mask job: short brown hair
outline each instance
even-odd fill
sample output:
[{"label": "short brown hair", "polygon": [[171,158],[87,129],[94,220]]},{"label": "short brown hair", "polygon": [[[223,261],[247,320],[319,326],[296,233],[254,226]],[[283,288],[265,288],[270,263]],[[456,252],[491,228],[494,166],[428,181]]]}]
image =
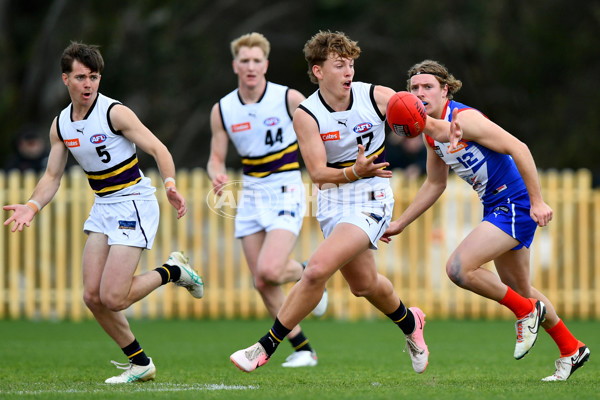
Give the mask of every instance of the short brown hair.
[{"label": "short brown hair", "polygon": [[270,52],[270,43],[264,35],[256,32],[245,34],[233,40],[230,45],[233,58],[235,59],[237,56],[241,47],[258,47],[262,50],[264,54],[266,59],[268,59]]},{"label": "short brown hair", "polygon": [[306,42],[303,50],[305,58],[308,63],[308,72],[311,82],[315,83],[319,82],[311,70],[314,65],[322,65],[327,59],[331,53],[335,54],[342,58],[356,59],[359,57],[361,50],[356,41],[352,40],[342,32],[320,31]]},{"label": "short brown hair", "polygon": [[425,60],[412,66],[408,71],[407,89],[410,91],[411,79],[414,76],[420,74],[430,74],[436,77],[441,86],[448,85],[448,93],[447,98],[452,99],[454,94],[460,90],[462,86],[462,82],[453,76],[444,65],[436,61],[430,60]]},{"label": "short brown hair", "polygon": [[64,50],[60,61],[62,72],[67,74],[71,72],[73,63],[76,60],[84,65],[93,72],[102,73],[104,66],[104,61],[97,45],[90,45],[72,41],[68,47]]}]

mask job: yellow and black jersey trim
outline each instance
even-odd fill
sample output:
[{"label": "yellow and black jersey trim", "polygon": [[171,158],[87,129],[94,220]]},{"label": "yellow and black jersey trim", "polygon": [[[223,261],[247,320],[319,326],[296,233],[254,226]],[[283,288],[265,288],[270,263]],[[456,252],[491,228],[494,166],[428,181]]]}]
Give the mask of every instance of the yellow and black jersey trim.
[{"label": "yellow and black jersey trim", "polygon": [[[385,144],[382,144],[377,150],[366,156],[369,157],[376,156],[374,163],[380,163],[385,162]],[[350,160],[339,162],[331,163],[327,163],[327,167],[334,168],[340,169],[348,167],[353,165],[356,163],[356,159]]]},{"label": "yellow and black jersey trim", "polygon": [[135,153],[132,157],[106,170],[90,172],[85,170],[91,189],[99,196],[105,196],[134,185],[142,179],[138,163],[137,155]]},{"label": "yellow and black jersey trim", "polygon": [[262,178],[275,173],[287,171],[298,170],[299,168],[298,155],[298,143],[294,142],[285,149],[259,157],[243,157],[242,160],[244,174],[250,176]]}]

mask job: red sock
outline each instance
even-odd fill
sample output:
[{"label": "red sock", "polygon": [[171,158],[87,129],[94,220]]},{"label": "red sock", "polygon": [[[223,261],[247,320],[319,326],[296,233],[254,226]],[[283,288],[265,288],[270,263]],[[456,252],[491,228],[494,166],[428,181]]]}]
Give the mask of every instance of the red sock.
[{"label": "red sock", "polygon": [[517,319],[521,319],[528,315],[528,314],[532,312],[535,304],[533,300],[524,297],[520,295],[511,288],[507,286],[507,291],[503,299],[499,303],[507,307],[516,315]]},{"label": "red sock", "polygon": [[580,347],[579,344],[580,343],[572,334],[565,325],[562,320],[558,320],[560,321],[553,327],[549,329],[546,329],[546,331],[552,338],[556,343],[559,348],[561,357],[566,357],[572,355]]}]

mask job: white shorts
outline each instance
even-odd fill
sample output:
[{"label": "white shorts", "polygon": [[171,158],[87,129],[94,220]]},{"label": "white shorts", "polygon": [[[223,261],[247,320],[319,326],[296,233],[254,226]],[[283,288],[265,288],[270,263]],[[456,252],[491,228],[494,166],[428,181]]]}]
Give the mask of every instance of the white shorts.
[{"label": "white shorts", "polygon": [[355,185],[343,185],[339,188],[320,190],[318,194],[318,207],[317,218],[325,239],[330,235],[337,224],[344,223],[350,223],[362,229],[368,236],[371,243],[370,248],[377,249],[377,243],[389,225],[391,220],[394,202],[393,193],[389,183],[383,181],[369,187],[362,187]]},{"label": "white shorts", "polygon": [[141,200],[137,199],[113,203],[94,203],[91,210],[88,218],[85,222],[83,228],[85,233],[96,232],[108,235],[108,245],[121,245],[151,249],[155,238],[158,227],[160,214],[159,206],[156,199],[146,200]]},{"label": "white shorts", "polygon": [[251,185],[245,185],[237,210],[235,220],[235,237],[240,238],[261,231],[270,231],[276,229],[283,229],[291,232],[298,236],[301,229],[306,208],[305,190],[302,181],[296,183],[272,186],[266,191],[264,185],[254,185],[258,188],[254,191]]}]

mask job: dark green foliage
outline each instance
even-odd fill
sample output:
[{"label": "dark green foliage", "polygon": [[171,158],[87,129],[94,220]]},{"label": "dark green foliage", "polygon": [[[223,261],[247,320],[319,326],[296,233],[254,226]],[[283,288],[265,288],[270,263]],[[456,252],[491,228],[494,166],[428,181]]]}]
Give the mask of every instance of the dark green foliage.
[{"label": "dark green foliage", "polygon": [[[278,1],[257,0],[189,1],[77,1],[71,0],[37,1],[6,0],[0,3],[0,155],[3,159],[12,151],[11,140],[17,130],[27,123],[35,123],[46,133],[52,119],[69,101],[61,81],[58,61],[61,51],[72,39],[101,45],[106,64],[100,89],[106,94],[123,101],[169,146],[179,167],[206,166],[209,149],[209,112],[212,104],[236,86],[236,79],[232,72],[228,41],[244,32],[261,31],[271,40],[272,50],[268,79],[300,89],[306,96],[316,88],[308,81],[302,49],[304,42],[319,29],[342,30],[359,42],[363,52],[356,65],[356,79],[390,86],[397,90],[405,89],[406,71],[412,64],[431,57],[446,65],[465,84],[457,99],[480,109],[493,120],[528,144],[540,168],[587,168],[600,170],[596,155],[600,149],[600,141],[592,140],[600,129],[599,70],[600,5],[597,1],[581,2],[555,0],[542,2],[461,0],[452,2],[408,0],[342,1],[338,0]],[[240,166],[235,151],[230,151],[229,166]]]}]

